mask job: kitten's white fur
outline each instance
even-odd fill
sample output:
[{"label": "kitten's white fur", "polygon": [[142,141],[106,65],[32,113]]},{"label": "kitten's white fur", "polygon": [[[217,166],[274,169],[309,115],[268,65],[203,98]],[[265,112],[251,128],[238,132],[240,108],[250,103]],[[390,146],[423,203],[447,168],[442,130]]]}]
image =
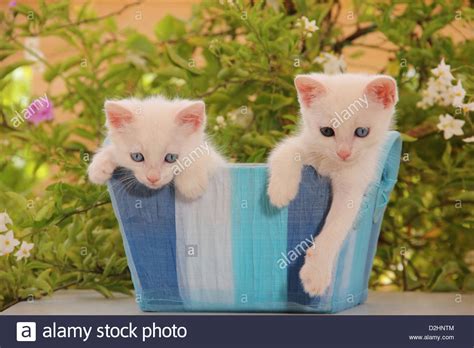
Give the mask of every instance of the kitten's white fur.
[{"label": "kitten's white fur", "polygon": [[[138,181],[152,189],[158,189],[174,180],[175,185],[180,193],[190,199],[196,199],[206,190],[209,178],[217,167],[225,163],[223,159],[210,143],[205,134],[205,107],[203,102],[177,99],[169,100],[159,96],[141,100],[133,98],[114,101],[106,101],[105,106],[109,143],[101,148],[94,157],[88,169],[88,174],[91,182],[98,184],[104,184],[111,176],[116,167],[123,167],[131,170]],[[206,148],[199,157],[194,156],[195,161],[177,175],[174,175],[174,164],[165,162],[166,153],[178,154],[178,160],[189,155],[199,147]],[[133,161],[129,155],[133,152],[141,152],[145,159],[142,163]],[[146,177],[159,180],[153,183]]]},{"label": "kitten's white fur", "polygon": [[[287,205],[297,195],[301,178],[302,165],[312,165],[320,175],[330,177],[332,184],[332,204],[321,233],[315,238],[313,247],[307,250],[304,264],[300,272],[300,277],[305,291],[312,296],[322,295],[330,284],[332,275],[339,251],[354,222],[367,187],[375,178],[379,153],[393,122],[394,108],[398,98],[396,83],[391,77],[379,75],[345,74],[335,75],[312,74],[296,76],[295,83],[301,108],[302,120],[299,133],[286,139],[274,150],[269,158],[269,170],[270,174],[268,192],[272,204],[279,207]],[[331,127],[331,122],[336,115],[364,96],[368,102],[367,107],[359,110],[335,129],[335,137],[324,137],[320,131],[320,127]],[[363,138],[354,137],[354,132],[357,127],[370,127],[369,136]],[[352,153],[345,161],[336,153]]]}]

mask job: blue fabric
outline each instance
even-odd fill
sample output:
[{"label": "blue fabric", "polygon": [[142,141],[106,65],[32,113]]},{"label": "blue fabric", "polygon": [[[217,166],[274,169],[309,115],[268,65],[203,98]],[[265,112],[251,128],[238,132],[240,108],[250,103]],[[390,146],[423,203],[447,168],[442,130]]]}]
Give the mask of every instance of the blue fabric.
[{"label": "blue fabric", "polygon": [[289,205],[288,230],[287,256],[288,272],[288,301],[290,310],[300,310],[301,305],[307,305],[311,304],[316,306],[320,303],[321,297],[312,298],[305,293],[299,278],[299,272],[304,262],[304,258],[307,248],[311,247],[314,237],[318,235],[324,225],[325,217],[329,211],[331,195],[330,179],[324,177],[320,177],[314,169],[309,166],[305,166],[302,173],[302,180],[300,184],[298,195]]},{"label": "blue fabric", "polygon": [[[329,178],[320,177],[312,167],[304,167],[299,193],[286,209],[277,209],[271,206],[266,195],[267,169],[265,165],[229,165],[211,179],[208,190],[203,197],[193,202],[187,202],[176,195],[172,184],[154,192],[139,185],[129,189],[122,181],[127,172],[118,170],[108,184],[115,213],[119,223],[139,305],[143,311],[180,311],[184,310],[217,311],[290,311],[337,312],[354,306],[365,301],[367,297],[367,287],[384,211],[398,174],[401,146],[400,133],[390,132],[380,157],[377,178],[367,191],[357,218],[340,251],[332,283],[325,295],[313,298],[304,293],[298,274],[304,260],[305,249],[322,228],[331,203],[331,188]],[[198,257],[190,259],[184,255],[187,246],[197,244]]]},{"label": "blue fabric", "polygon": [[267,180],[267,168],[263,166],[243,166],[232,168],[232,218],[234,279],[235,285],[235,310],[280,310],[286,306],[287,299],[286,270],[278,267],[279,259],[286,253],[287,223],[288,209],[279,210],[271,205],[266,194]]},{"label": "blue fabric", "polygon": [[136,293],[137,301],[143,311],[166,310],[182,310],[182,302],[179,292],[176,269],[175,201],[173,185],[167,186],[160,190],[152,191],[140,187],[129,190],[122,183],[120,179],[124,175],[123,171],[117,171],[109,183],[109,189],[116,215],[119,220]]}]

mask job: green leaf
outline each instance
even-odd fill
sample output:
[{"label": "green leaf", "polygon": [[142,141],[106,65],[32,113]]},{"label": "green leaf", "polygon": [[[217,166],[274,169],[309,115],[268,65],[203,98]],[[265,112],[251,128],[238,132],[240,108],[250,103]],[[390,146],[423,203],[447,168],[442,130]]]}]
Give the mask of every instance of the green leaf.
[{"label": "green leaf", "polygon": [[229,68],[225,67],[218,72],[217,77],[218,79],[223,80],[227,79],[233,75],[234,74],[234,70],[231,68]]},{"label": "green leaf", "polygon": [[23,4],[17,4],[14,6],[14,10],[26,16],[27,17],[31,15],[35,18],[39,18],[39,14],[35,11],[34,12],[33,8]]},{"label": "green leaf", "polygon": [[163,77],[168,79],[173,77],[185,79],[187,78],[187,73],[181,69],[175,66],[171,66],[161,67],[155,71],[155,74],[159,77]]},{"label": "green leaf", "polygon": [[144,34],[134,33],[127,38],[126,44],[128,48],[131,52],[136,52],[141,53],[147,55],[154,58],[157,54],[156,48],[154,45]]},{"label": "green leaf", "polygon": [[48,219],[53,215],[54,211],[55,202],[52,200],[40,208],[35,217],[35,221],[49,220]]},{"label": "green leaf", "polygon": [[452,148],[450,142],[447,142],[446,144],[446,148],[442,156],[441,160],[445,167],[449,169],[450,167],[451,169],[451,163],[452,161],[451,156]]},{"label": "green leaf", "polygon": [[171,45],[167,45],[166,48],[168,55],[169,58],[175,65],[180,67],[196,75],[200,75],[204,72],[200,70],[191,65],[190,62],[186,61],[184,58],[180,57],[173,47]]},{"label": "green leaf", "polygon": [[286,114],[282,116],[282,119],[288,120],[294,123],[297,123],[298,121],[298,117],[296,115]]},{"label": "green leaf", "polygon": [[116,255],[117,254],[113,253],[108,260],[106,265],[104,269],[103,275],[106,277],[109,276],[116,260]]},{"label": "green leaf", "polygon": [[96,134],[92,131],[82,128],[81,128],[78,127],[73,129],[73,132],[78,135],[86,139],[93,140],[94,140],[97,138]]},{"label": "green leaf", "polygon": [[4,271],[0,271],[0,280],[2,280],[2,282],[7,282],[11,284],[14,284],[15,280],[14,275],[9,272]]},{"label": "green leaf", "polygon": [[106,287],[99,284],[95,284],[93,285],[95,286],[91,287],[100,293],[105,297],[108,298],[112,298],[113,296],[113,295]]},{"label": "green leaf", "polygon": [[48,293],[52,291],[52,287],[51,286],[46,280],[42,279],[36,278],[34,282],[35,286],[40,289]]},{"label": "green leaf", "polygon": [[170,15],[167,15],[157,23],[155,27],[155,34],[158,39],[163,40],[178,39],[184,36],[186,32],[185,26],[184,22]]},{"label": "green leaf", "polygon": [[414,142],[418,140],[418,139],[409,135],[405,133],[401,133],[401,135],[402,141],[407,142]]},{"label": "green leaf", "polygon": [[51,268],[51,265],[45,262],[40,261],[36,260],[32,260],[34,261],[30,261],[26,264],[26,268],[28,269],[35,270],[43,270]]}]

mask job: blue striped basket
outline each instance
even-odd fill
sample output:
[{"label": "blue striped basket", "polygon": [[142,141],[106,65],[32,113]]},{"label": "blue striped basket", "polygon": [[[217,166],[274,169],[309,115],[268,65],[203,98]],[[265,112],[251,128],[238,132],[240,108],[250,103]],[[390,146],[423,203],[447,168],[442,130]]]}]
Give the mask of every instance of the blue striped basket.
[{"label": "blue striped basket", "polygon": [[377,181],[368,189],[357,220],[342,247],[331,286],[323,296],[310,297],[304,292],[298,275],[303,263],[305,251],[312,238],[320,232],[331,202],[331,188],[329,179],[318,175],[312,167],[305,167],[298,195],[287,208],[278,209],[270,205],[266,194],[267,170],[266,165],[229,165],[219,170],[211,180],[205,195],[194,201],[186,201],[176,193],[172,184],[154,192],[142,187],[130,191],[121,183],[119,174],[115,174],[108,184],[115,213],[119,222],[138,303],[142,311],[168,311],[325,312],[337,312],[363,303],[367,297],[368,282],[384,211],[398,174],[401,148],[400,133],[391,132],[382,152]]}]

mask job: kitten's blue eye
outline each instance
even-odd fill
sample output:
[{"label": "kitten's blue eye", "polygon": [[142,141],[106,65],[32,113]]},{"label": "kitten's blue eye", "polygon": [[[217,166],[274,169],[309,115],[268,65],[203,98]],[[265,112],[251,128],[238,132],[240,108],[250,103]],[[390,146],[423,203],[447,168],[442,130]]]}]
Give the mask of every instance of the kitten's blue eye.
[{"label": "kitten's blue eye", "polygon": [[358,137],[362,137],[360,138],[366,137],[369,133],[369,128],[365,127],[360,127],[356,128],[354,134]]},{"label": "kitten's blue eye", "polygon": [[321,134],[326,137],[331,137],[335,135],[335,133],[333,129],[329,127],[321,127],[320,130]]},{"label": "kitten's blue eye", "polygon": [[143,162],[145,160],[143,154],[138,152],[134,153],[131,153],[130,156],[133,161],[138,162]]},{"label": "kitten's blue eye", "polygon": [[176,162],[177,158],[178,160],[178,156],[177,154],[167,153],[165,157],[165,161],[168,163],[172,163]]}]

